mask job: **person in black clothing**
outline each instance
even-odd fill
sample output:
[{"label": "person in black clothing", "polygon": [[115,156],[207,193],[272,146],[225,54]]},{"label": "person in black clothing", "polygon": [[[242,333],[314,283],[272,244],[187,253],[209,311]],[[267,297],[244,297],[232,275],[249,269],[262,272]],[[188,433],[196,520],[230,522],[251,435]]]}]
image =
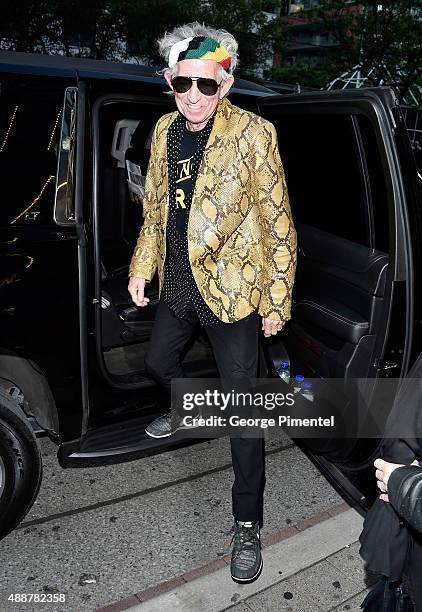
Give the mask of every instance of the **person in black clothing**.
[{"label": "person in black clothing", "polygon": [[396,464],[378,458],[374,463],[376,470],[377,485],[381,492],[380,498],[385,502],[389,502],[400,516],[411,526],[422,534],[422,468],[416,460],[410,465]]},{"label": "person in black clothing", "polygon": [[385,598],[401,590],[403,598],[410,597],[411,604],[402,602],[405,610],[411,609],[422,612],[422,582],[421,578],[422,558],[422,530],[420,501],[418,497],[421,490],[422,472],[420,468],[422,457],[422,353],[415,360],[406,375],[400,382],[385,428],[380,451],[380,458],[375,461],[376,477],[381,494],[376,499],[366,515],[360,539],[360,554],[365,561],[367,573],[376,575],[383,578],[368,595],[361,607],[367,612],[383,612],[387,610]]},{"label": "person in black clothing", "polygon": [[[381,574],[381,578],[367,595],[360,607],[366,612],[391,612],[400,610],[400,612],[420,612],[422,604],[421,573],[422,550],[419,536],[422,532],[422,469],[418,461],[414,460],[411,465],[399,464],[378,458],[375,462],[377,485],[381,492],[379,499],[389,505],[400,519],[401,529],[407,529],[409,534],[406,545],[407,551],[401,576],[396,580],[390,581],[387,576]],[[389,525],[381,522],[380,531],[383,535],[387,542],[392,535],[389,529]],[[401,553],[396,548],[396,553]]]}]

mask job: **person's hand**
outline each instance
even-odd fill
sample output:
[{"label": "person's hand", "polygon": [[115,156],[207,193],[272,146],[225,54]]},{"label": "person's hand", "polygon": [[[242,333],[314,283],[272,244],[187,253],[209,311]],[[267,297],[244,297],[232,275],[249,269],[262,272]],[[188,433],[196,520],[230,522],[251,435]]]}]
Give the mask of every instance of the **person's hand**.
[{"label": "person's hand", "polygon": [[267,318],[262,318],[262,329],[264,332],[264,337],[268,337],[272,335],[276,335],[283,327],[286,321],[274,320]]},{"label": "person's hand", "polygon": [[[379,458],[373,463],[376,469],[375,475],[377,480],[377,486],[381,492],[380,499],[383,501],[388,502],[389,500],[387,492],[388,480],[393,471],[399,467],[401,467],[405,464],[397,464],[385,461]],[[411,465],[418,465],[418,461],[414,460]]]},{"label": "person's hand", "polygon": [[145,279],[138,277],[130,277],[128,288],[130,294],[135,305],[142,307],[147,306],[150,300],[144,295],[145,285]]}]

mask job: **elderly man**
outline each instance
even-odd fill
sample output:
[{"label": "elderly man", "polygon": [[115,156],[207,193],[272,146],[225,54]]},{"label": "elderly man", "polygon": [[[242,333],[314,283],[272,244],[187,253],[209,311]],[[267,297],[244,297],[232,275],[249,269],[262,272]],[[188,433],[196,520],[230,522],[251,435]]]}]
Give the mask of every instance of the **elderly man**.
[{"label": "elderly man", "polygon": [[[253,378],[257,376],[259,328],[261,317],[264,336],[276,335],[290,317],[292,287],[296,268],[296,234],[291,215],[283,168],[278,149],[276,130],[269,121],[231,104],[226,97],[234,81],[233,73],[237,62],[237,42],[228,32],[206,27],[196,22],[174,29],[159,41],[160,51],[168,66],[163,72],[179,110],[162,116],[154,128],[143,206],[144,221],[130,266],[129,291],[135,304],[142,307],[149,304],[143,290],[158,268],[160,297],[145,366],[146,372],[169,391],[172,379],[184,376],[179,357],[196,324],[203,326],[209,338],[221,378]],[[260,531],[262,524],[264,477],[264,443],[262,438],[237,437],[230,439],[235,480],[232,489],[233,514],[235,521],[231,567],[232,578],[241,583],[255,580],[261,572]],[[146,434],[158,438],[174,434],[170,412],[150,423]]]}]

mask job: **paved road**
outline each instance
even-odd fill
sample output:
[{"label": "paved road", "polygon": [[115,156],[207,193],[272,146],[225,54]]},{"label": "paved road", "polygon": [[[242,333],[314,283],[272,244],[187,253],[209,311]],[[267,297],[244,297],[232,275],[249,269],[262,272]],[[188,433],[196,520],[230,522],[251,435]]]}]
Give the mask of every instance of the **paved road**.
[{"label": "paved road", "polygon": [[[37,502],[21,526],[0,543],[0,563],[3,570],[0,591],[0,609],[5,612],[23,610],[75,611],[93,610],[223,557],[229,552],[227,542],[232,524],[230,491],[232,476],[228,438],[208,441],[128,463],[90,469],[61,469],[57,462],[55,447],[48,439],[41,439],[44,467],[44,480]],[[276,432],[267,442],[267,478],[263,537],[268,537],[286,527],[318,514],[338,503],[342,500],[301,452],[282,432]],[[20,604],[8,602],[11,593],[66,594],[66,603]]]},{"label": "paved road", "polygon": [[286,536],[274,542],[274,537],[263,541],[264,569],[258,581],[248,585],[233,583],[227,570],[227,565],[199,577],[185,576],[185,581],[170,585],[169,590],[163,590],[164,585],[139,593],[125,601],[120,599],[119,606],[106,606],[100,612],[118,612],[129,609],[133,612],[160,612],[167,610],[182,612],[279,612],[362,612],[360,605],[368,591],[368,578],[358,551],[359,547],[358,537],[362,529],[362,517],[351,509],[342,509],[337,506],[337,513],[316,523],[309,521],[302,521],[302,530],[294,532],[289,528],[279,535]]}]

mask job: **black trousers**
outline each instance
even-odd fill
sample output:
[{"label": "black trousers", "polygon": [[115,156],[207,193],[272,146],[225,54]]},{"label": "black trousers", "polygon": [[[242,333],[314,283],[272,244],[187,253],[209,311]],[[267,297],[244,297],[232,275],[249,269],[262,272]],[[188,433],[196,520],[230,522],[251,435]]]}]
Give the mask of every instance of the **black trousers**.
[{"label": "black trousers", "polygon": [[[259,314],[255,311],[242,320],[232,323],[220,323],[204,326],[212,347],[220,378],[255,378],[258,373],[258,338],[260,319]],[[234,480],[232,488],[232,508],[235,519],[242,521],[259,521],[262,526],[263,519],[263,494],[265,483],[265,454],[263,438],[231,437],[230,441]],[[182,378],[184,374],[180,359],[181,352],[193,333],[197,321],[178,318],[164,301],[160,299],[153,327],[149,348],[145,356],[145,368],[148,375],[170,392],[172,378]]]},{"label": "black trousers", "polygon": [[409,544],[403,578],[404,585],[411,598],[415,608],[415,612],[418,612],[422,610],[422,582],[421,578],[422,566],[422,534],[417,532],[409,527],[410,535]]}]

